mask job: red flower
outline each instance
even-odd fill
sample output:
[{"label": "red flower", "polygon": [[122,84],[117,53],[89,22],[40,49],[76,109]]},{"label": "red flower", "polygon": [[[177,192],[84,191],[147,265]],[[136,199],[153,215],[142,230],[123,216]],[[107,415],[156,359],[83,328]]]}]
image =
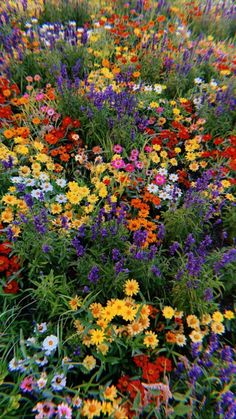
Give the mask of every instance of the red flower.
[{"label": "red flower", "polygon": [[142,367],[143,368],[147,363],[149,359],[150,358],[146,355],[136,355],[138,356],[134,356],[133,359],[134,363],[139,367]]},{"label": "red flower", "polygon": [[144,388],[140,380],[133,380],[129,382],[127,390],[128,390],[131,399],[135,399],[136,396],[138,392],[140,392],[142,401],[144,397]]},{"label": "red flower", "polygon": [[10,245],[11,246],[10,242],[2,242],[4,243],[0,244],[0,253],[3,254],[9,254],[11,250],[11,249]]},{"label": "red flower", "polygon": [[172,371],[172,361],[167,358],[163,356],[156,358],[155,364],[160,372],[168,372]]},{"label": "red flower", "polygon": [[3,287],[4,292],[8,294],[16,294],[19,290],[19,286],[17,282],[18,281],[12,280]]},{"label": "red flower", "polygon": [[7,257],[2,255],[0,255],[0,272],[2,272],[8,269],[9,263],[9,261]]},{"label": "red flower", "polygon": [[62,121],[62,126],[65,127],[69,127],[67,126],[72,125],[72,119],[69,117],[64,117]]},{"label": "red flower", "polygon": [[117,388],[122,392],[126,391],[128,387],[130,378],[128,375],[126,375],[121,377],[120,377],[118,381]]},{"label": "red flower", "polygon": [[158,380],[160,375],[159,366],[154,363],[149,362],[144,366],[143,371],[143,378],[149,382],[149,383],[153,383],[157,381]]}]

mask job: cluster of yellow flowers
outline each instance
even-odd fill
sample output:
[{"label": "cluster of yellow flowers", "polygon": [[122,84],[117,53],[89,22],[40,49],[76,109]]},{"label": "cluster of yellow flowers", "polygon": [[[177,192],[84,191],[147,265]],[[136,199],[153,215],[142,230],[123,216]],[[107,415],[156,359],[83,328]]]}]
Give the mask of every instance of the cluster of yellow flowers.
[{"label": "cluster of yellow flowers", "polygon": [[[128,338],[132,338],[143,333],[143,343],[144,347],[154,349],[158,346],[159,341],[159,337],[155,332],[150,329],[150,322],[153,311],[153,306],[146,304],[141,304],[135,301],[132,297],[139,293],[139,284],[137,280],[132,279],[126,281],[124,285],[124,291],[127,296],[123,299],[110,299],[104,307],[101,303],[94,302],[90,305],[89,311],[95,321],[94,327],[88,330],[85,324],[79,320],[75,320],[75,325],[77,332],[81,337],[83,344],[88,347],[93,346],[105,356],[109,350],[110,345],[117,337],[124,336]],[[186,318],[187,327],[192,329],[191,333],[186,334],[184,330],[183,318],[183,312],[180,312],[170,306],[164,306],[161,311],[162,315],[168,322],[168,330],[170,325],[169,320],[174,319],[172,330],[166,332],[166,338],[167,342],[174,343],[181,347],[185,345],[188,335],[192,342],[197,343],[202,342],[204,337],[211,332],[218,334],[223,334],[225,330],[223,323],[224,319],[230,320],[234,318],[234,313],[227,309],[224,314],[216,310],[212,315],[208,314],[203,315],[200,320],[196,315],[188,315]],[[84,359],[84,366],[89,370],[93,369],[96,364],[96,359],[89,356]],[[70,307],[74,310],[83,305],[82,301],[76,297],[70,301]],[[122,320],[128,323],[122,325]],[[155,310],[157,314],[161,310]],[[116,322],[113,321],[117,318]]]}]

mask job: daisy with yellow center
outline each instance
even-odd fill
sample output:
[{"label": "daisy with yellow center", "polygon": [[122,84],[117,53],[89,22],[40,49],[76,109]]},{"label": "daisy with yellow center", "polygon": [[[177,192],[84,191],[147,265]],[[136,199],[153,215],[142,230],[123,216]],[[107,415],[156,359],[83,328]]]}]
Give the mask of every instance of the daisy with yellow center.
[{"label": "daisy with yellow center", "polygon": [[167,319],[171,319],[174,315],[175,314],[175,310],[171,307],[169,306],[165,306],[163,310],[162,311],[163,316]]},{"label": "daisy with yellow center", "polygon": [[90,331],[91,339],[91,343],[95,345],[99,345],[103,343],[105,338],[104,332],[102,330],[94,329]]},{"label": "daisy with yellow center", "polygon": [[139,285],[137,281],[133,279],[129,280],[127,280],[124,285],[124,291],[127,296],[131,296],[132,297],[133,295],[137,295],[139,291]]},{"label": "daisy with yellow center", "polygon": [[151,331],[147,331],[145,332],[144,345],[149,348],[150,346],[153,349],[155,349],[157,346],[159,342],[159,341],[156,334],[153,332]]},{"label": "daisy with yellow center", "polygon": [[95,368],[96,364],[96,359],[92,356],[87,355],[84,359],[82,364],[83,364],[84,367],[89,371],[90,371]]},{"label": "daisy with yellow center", "polygon": [[135,318],[137,311],[137,310],[131,307],[125,307],[122,313],[121,314],[122,318],[126,321],[133,321]]},{"label": "daisy with yellow center", "polygon": [[222,323],[213,321],[211,324],[211,328],[212,332],[216,334],[220,334],[220,335],[224,333],[225,332],[225,328],[223,324]]},{"label": "daisy with yellow center", "polygon": [[94,399],[92,400],[85,400],[84,403],[82,410],[82,415],[88,418],[88,419],[92,419],[95,417],[99,417],[101,412],[101,408],[102,408],[101,402],[98,401]]},{"label": "daisy with yellow center", "polygon": [[230,310],[226,310],[224,314],[224,317],[229,320],[234,319],[234,317],[235,317],[233,312]]},{"label": "daisy with yellow center", "polygon": [[181,347],[183,347],[186,343],[186,337],[182,334],[176,334],[176,344]]},{"label": "daisy with yellow center", "polygon": [[197,343],[202,342],[203,338],[203,336],[201,332],[195,330],[193,331],[192,331],[190,335],[189,334],[191,340],[192,340],[193,343]]},{"label": "daisy with yellow center", "polygon": [[69,306],[70,306],[72,310],[77,310],[78,308],[79,307],[80,307],[82,302],[80,297],[78,297],[77,294],[74,298],[69,301]]},{"label": "daisy with yellow center", "polygon": [[194,329],[200,328],[199,327],[199,322],[198,318],[194,315],[188,315],[186,319],[188,326]]},{"label": "daisy with yellow center", "polygon": [[114,400],[117,396],[117,390],[115,386],[113,385],[108,387],[107,387],[104,392],[104,398],[110,400],[110,401],[114,401]]},{"label": "daisy with yellow center", "polygon": [[218,311],[215,311],[212,316],[213,321],[219,323],[223,322],[224,318],[223,314]]}]

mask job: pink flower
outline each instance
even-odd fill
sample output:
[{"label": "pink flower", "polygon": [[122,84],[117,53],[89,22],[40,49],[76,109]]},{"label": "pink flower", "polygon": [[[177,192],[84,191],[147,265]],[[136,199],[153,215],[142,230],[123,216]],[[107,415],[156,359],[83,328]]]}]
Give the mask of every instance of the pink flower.
[{"label": "pink flower", "polygon": [[115,169],[120,169],[124,167],[125,165],[124,161],[121,159],[117,159],[111,162],[112,167],[117,168]]},{"label": "pink flower", "polygon": [[147,145],[144,147],[144,150],[147,152],[151,152],[152,151],[152,147]]},{"label": "pink flower", "polygon": [[140,152],[136,149],[133,149],[131,152],[131,156],[133,156],[138,157],[139,153]]},{"label": "pink flower", "polygon": [[20,388],[23,392],[31,392],[33,390],[33,386],[35,383],[33,376],[27,376],[29,377],[25,377],[21,383]]},{"label": "pink flower", "polygon": [[53,108],[49,108],[47,111],[47,113],[49,116],[53,116],[55,113],[54,109]]},{"label": "pink flower", "polygon": [[128,164],[125,166],[125,170],[128,172],[134,172],[135,168],[133,164]]},{"label": "pink flower", "polygon": [[141,169],[143,169],[144,165],[143,162],[139,161],[136,161],[135,164],[136,168]]},{"label": "pink flower", "polygon": [[44,94],[42,93],[40,93],[36,95],[36,100],[38,101],[42,101],[44,98]]},{"label": "pink flower", "polygon": [[44,402],[38,402],[31,411],[36,412],[37,410],[38,414],[35,417],[35,419],[51,418],[54,414],[55,413],[54,404],[51,402],[48,401]]},{"label": "pink flower", "polygon": [[72,417],[72,409],[65,403],[60,403],[62,404],[58,405],[58,411],[57,409],[58,418],[60,418],[71,419]]},{"label": "pink flower", "polygon": [[39,81],[41,80],[41,76],[37,74],[34,76],[34,80],[38,82]]},{"label": "pink flower", "polygon": [[118,144],[117,144],[113,146],[113,151],[116,153],[121,153],[123,150],[122,146],[121,146]]},{"label": "pink flower", "polygon": [[33,82],[33,77],[32,76],[28,76],[24,79],[26,79],[26,81],[30,83]]},{"label": "pink flower", "polygon": [[155,183],[159,186],[163,185],[166,181],[166,179],[163,175],[159,174],[155,177]]}]

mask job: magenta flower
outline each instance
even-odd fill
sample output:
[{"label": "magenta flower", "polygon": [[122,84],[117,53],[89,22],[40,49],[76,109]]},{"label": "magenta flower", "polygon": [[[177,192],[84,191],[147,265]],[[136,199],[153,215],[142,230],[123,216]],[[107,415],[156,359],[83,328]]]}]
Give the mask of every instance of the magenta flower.
[{"label": "magenta flower", "polygon": [[58,411],[57,409],[58,418],[60,418],[71,419],[72,417],[72,409],[65,403],[60,403],[62,404],[58,405]]},{"label": "magenta flower", "polygon": [[25,377],[21,383],[20,388],[23,392],[31,392],[33,390],[33,386],[35,383],[33,376],[27,376],[29,377]]},{"label": "magenta flower", "polygon": [[155,183],[159,186],[163,185],[166,181],[166,179],[163,175],[159,174],[155,177]]},{"label": "magenta flower", "polygon": [[125,170],[128,172],[134,172],[135,168],[133,164],[128,164],[125,166]]},{"label": "magenta flower", "polygon": [[113,146],[113,151],[116,153],[121,153],[123,150],[122,146],[121,146],[118,144],[117,144]]},{"label": "magenta flower", "polygon": [[111,162],[112,167],[116,168],[114,169],[119,169],[124,168],[125,164],[123,160],[121,159],[117,159]]}]

